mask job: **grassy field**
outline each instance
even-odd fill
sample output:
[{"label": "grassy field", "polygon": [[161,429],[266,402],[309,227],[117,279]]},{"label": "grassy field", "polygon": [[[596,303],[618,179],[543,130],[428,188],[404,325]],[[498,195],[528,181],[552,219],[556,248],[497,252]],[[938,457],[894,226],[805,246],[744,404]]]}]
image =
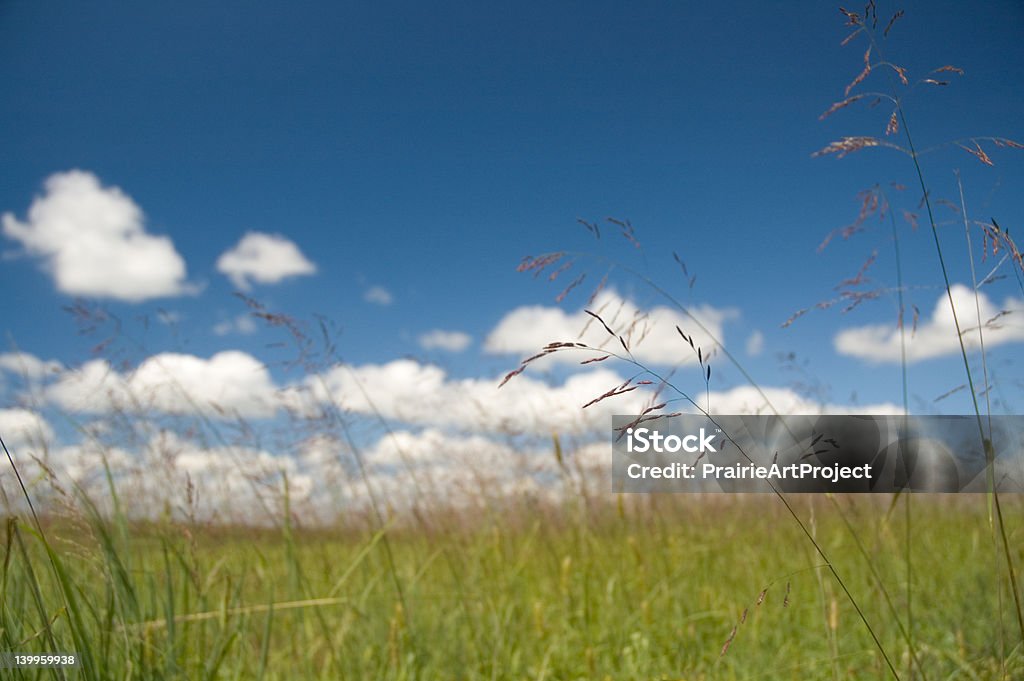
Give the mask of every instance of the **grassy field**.
[{"label": "grassy field", "polygon": [[[6,523],[0,645],[5,650],[81,652],[84,664],[66,678],[103,679],[850,679],[885,678],[891,674],[871,635],[793,519],[775,496],[629,496],[614,502],[551,508],[523,505],[427,517],[406,526],[298,530],[287,526],[262,530],[170,524],[132,525],[93,518],[47,527],[52,564],[37,533],[20,521]],[[793,504],[842,577],[901,678],[958,679],[1023,678],[1024,664],[1016,622],[1000,588],[1002,568],[988,524],[985,496],[912,498],[909,546],[905,500],[873,497],[796,497]],[[7,678],[60,678],[53,670],[7,671]],[[1010,517],[1020,519],[1020,500],[1007,498],[1003,506]],[[1019,522],[1010,540],[1022,560]],[[912,557],[908,595],[907,547]]]},{"label": "grassy field", "polygon": [[[315,526],[282,497],[278,522],[254,527],[216,522],[140,521],[112,496],[51,495],[42,521],[27,511],[28,488],[58,479],[31,451],[9,456],[11,470],[30,485],[4,493],[5,519],[0,574],[0,652],[75,652],[81,664],[75,669],[0,669],[1,679],[270,679],[689,680],[1024,679],[1024,612],[1019,597],[1024,550],[1024,499],[1019,495],[832,496],[599,494],[566,487],[561,503],[482,488],[471,509],[452,510],[444,505],[378,514],[339,505],[342,520]],[[964,383],[934,401],[961,390],[971,399],[986,452],[992,448],[981,427],[993,382],[981,339],[1007,311],[983,322],[978,291],[1004,264],[1023,293],[1024,257],[998,222],[970,222],[957,175],[967,254],[943,251],[928,186],[909,132],[899,87],[909,87],[903,67],[881,60],[878,46],[902,11],[880,25],[872,2],[862,16],[841,10],[854,35],[865,33],[868,47],[843,96],[822,114],[823,119],[869,95],[850,92],[876,68],[888,76],[893,94],[870,95],[893,106],[877,137],[843,137],[814,154],[843,156],[872,146],[905,153],[921,191],[904,218],[935,241],[936,286],[956,309],[947,263],[962,255],[970,267],[975,316],[953,319]],[[226,425],[230,410],[184,415],[171,409],[149,425],[142,407],[106,415],[128,446],[100,448],[93,465],[110,482],[112,453],[128,461],[136,433],[161,434],[168,423],[184,433],[177,448],[227,461],[233,434],[250,435],[248,422]],[[856,290],[875,254],[818,309],[841,308],[886,296],[897,302],[903,409],[909,409],[904,313],[913,336],[920,310],[906,304],[896,217],[881,184],[862,193],[862,208],[854,224],[832,233],[846,239],[875,217],[891,234],[896,287]],[[627,331],[613,331],[599,315],[588,311],[614,339],[603,358],[623,361],[635,376],[589,404],[650,384],[671,385],[634,358],[626,339],[644,317],[635,315]],[[309,418],[335,450],[357,449],[327,383],[312,369],[325,396]],[[710,410],[711,353],[719,350],[759,392],[759,386],[720,341],[704,349],[675,327],[693,350]],[[254,318],[294,335],[302,366],[310,344],[289,319],[242,295]],[[535,358],[587,346],[556,337],[502,380],[516,379]],[[537,275],[566,255],[562,252],[525,259],[518,269]],[[707,331],[669,291],[639,273],[640,281]],[[1003,258],[980,282],[973,268],[989,249]],[[606,227],[639,248],[631,223],[608,218]],[[277,477],[246,471],[242,477],[256,489],[270,489]],[[391,427],[360,384],[369,408],[361,415]],[[993,163],[975,138],[972,147],[954,143],[986,165]],[[370,479],[361,462],[348,481],[355,487]],[[1010,139],[985,137],[991,147],[1022,147]],[[980,255],[971,252],[971,229],[983,236]],[[555,436],[558,474],[570,477]],[[681,389],[671,399],[704,410]],[[980,367],[973,361],[972,330],[978,331]],[[409,470],[398,468],[392,480],[415,483]],[[98,323],[76,304],[82,327]],[[134,492],[155,507],[152,487]],[[317,433],[309,427],[287,432],[297,438]],[[945,65],[929,75],[963,72]],[[598,225],[579,220],[599,239]],[[228,476],[224,466],[207,477]],[[923,85],[946,85],[929,77]]]}]

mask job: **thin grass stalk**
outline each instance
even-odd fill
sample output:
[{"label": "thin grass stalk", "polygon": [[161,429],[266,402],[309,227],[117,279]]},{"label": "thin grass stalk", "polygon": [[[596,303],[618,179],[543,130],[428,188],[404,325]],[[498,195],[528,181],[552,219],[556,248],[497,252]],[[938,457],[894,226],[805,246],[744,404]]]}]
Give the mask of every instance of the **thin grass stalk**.
[{"label": "thin grass stalk", "polygon": [[[15,476],[27,504],[40,539],[45,547],[49,560],[51,568],[61,588],[61,593],[66,611],[70,612],[72,595],[67,591],[65,582],[60,578],[60,571],[51,548],[44,531],[33,503],[15,460],[3,439],[0,436],[0,444]],[[43,623],[49,639],[56,650],[49,619],[44,616]],[[15,524],[14,530],[17,540],[21,546],[24,557],[29,560],[19,533]],[[87,676],[92,676],[92,670],[88,662],[84,662]],[[32,583],[38,593],[38,583],[35,579],[33,571]],[[63,668],[58,668],[60,678],[65,678]],[[41,599],[41,592],[36,595]],[[72,621],[72,629],[74,632],[74,625]]]},{"label": "thin grass stalk", "polygon": [[[965,370],[980,439],[986,456],[989,505],[989,524],[997,538],[997,543],[1001,543],[1015,605],[1015,611],[1023,643],[1024,641],[1024,610],[1005,527],[1001,504],[994,477],[994,451],[990,438],[986,436],[973,375],[967,355],[962,329],[952,297],[950,280],[944,254],[939,237],[930,194],[919,159],[919,154],[913,141],[902,100],[897,93],[893,73],[888,74],[892,100],[901,125],[903,134],[907,141],[907,152],[912,161],[929,219],[929,224],[944,285],[958,339],[961,357]],[[870,43],[869,54],[873,50],[882,60],[882,50],[873,31],[869,29],[866,22],[855,21],[867,35]],[[970,263],[973,269],[973,257]]]},{"label": "thin grass stalk", "polygon": [[991,441],[986,435],[984,428],[976,391],[959,320],[952,296],[950,279],[937,229],[932,204],[901,101],[897,96],[896,106],[926,206],[932,235],[955,328],[957,332],[960,352],[966,374],[980,438],[985,452],[988,469],[988,480],[990,507],[994,507],[996,518],[994,523],[990,508],[990,523],[1001,541],[1015,606],[1015,610],[1022,641],[1024,641],[1024,612],[1014,564],[1009,544],[1000,500],[994,478],[994,451]]},{"label": "thin grass stalk", "polygon": [[[987,361],[980,305],[979,284],[977,278],[966,205],[962,181],[959,171],[955,172],[960,200],[961,214],[964,224],[964,232],[970,267],[975,304],[984,383],[989,432],[992,428],[991,419],[992,414],[991,409],[990,394]],[[1001,664],[1003,665],[1005,674],[1005,635],[1002,618],[999,618]],[[1000,586],[997,590],[1000,612],[1003,605],[1002,599],[1004,595]],[[998,546],[995,546],[995,566],[998,573],[999,567]]]},{"label": "thin grass stalk", "polygon": [[958,170],[956,175],[964,227],[964,231],[972,282],[972,288],[974,296],[978,328],[980,351],[983,373],[983,382],[985,386],[986,413],[988,417],[988,426],[990,434],[992,429],[991,416],[992,418],[987,360],[983,328],[984,323],[981,316],[979,286],[976,273],[975,262],[973,258],[973,248],[967,216],[967,212],[962,181]]},{"label": "thin grass stalk", "polygon": [[[46,611],[42,593],[31,559],[17,525],[17,519],[11,519],[8,525],[8,532],[12,534],[25,562],[28,582],[34,603],[43,625],[43,632],[52,651],[56,652],[60,649],[53,634],[51,618]],[[55,667],[55,674],[62,679],[66,678],[62,667]]]},{"label": "thin grass stalk", "polygon": [[[908,384],[908,367],[906,346],[904,284],[899,239],[894,213],[890,209],[889,214],[890,225],[893,241],[897,282],[897,298],[899,321],[901,394],[903,407],[903,432],[908,432],[909,407]],[[926,681],[926,677],[918,659],[913,641],[913,614],[912,519],[911,493],[901,489],[896,496],[904,495],[904,520],[905,524],[904,545],[906,572],[906,631],[900,623],[901,632],[907,641],[911,656],[911,663],[916,664],[922,675],[922,679]],[[904,472],[909,486],[910,473],[908,460],[904,456]],[[874,573],[874,565],[862,549],[866,562]],[[888,593],[883,589],[886,600],[892,608]],[[908,674],[912,676],[912,666],[908,662]],[[851,525],[850,532],[856,537]],[[894,618],[899,622],[894,609]],[[843,515],[844,523],[849,521]],[[881,587],[881,579],[876,577]],[[857,537],[858,546],[862,545]]]},{"label": "thin grass stalk", "polygon": [[[846,515],[841,513],[840,516],[846,526],[848,532],[853,539],[879,590],[904,640],[907,644],[911,664],[917,668],[921,675],[922,681],[927,681],[927,675],[918,655],[910,629],[910,622],[905,627],[899,616],[898,610],[875,565],[855,528]],[[832,501],[833,507],[838,509],[839,505],[833,494],[827,494],[828,498]],[[904,493],[909,499],[910,493]],[[913,666],[908,672],[912,673]]]}]

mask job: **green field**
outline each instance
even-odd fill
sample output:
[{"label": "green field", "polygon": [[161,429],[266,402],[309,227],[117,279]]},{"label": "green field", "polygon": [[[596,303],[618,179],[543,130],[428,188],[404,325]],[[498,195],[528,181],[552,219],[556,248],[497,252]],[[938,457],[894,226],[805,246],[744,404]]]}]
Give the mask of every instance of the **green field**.
[{"label": "green field", "polygon": [[[53,561],[36,533],[24,521],[7,521],[2,578],[1,647],[6,650],[79,652],[84,666],[67,672],[67,679],[854,679],[892,677],[871,633],[809,539],[775,496],[636,496],[547,508],[529,504],[485,505],[471,513],[436,513],[374,531],[373,523],[306,530],[290,527],[251,529],[176,524],[133,525],[87,517],[44,526]],[[1021,638],[1001,556],[988,524],[986,496],[931,496],[897,499],[874,497],[791,497],[794,508],[836,569],[901,678],[987,679],[1024,677]],[[1003,498],[1017,564],[1021,563],[1020,499]],[[60,678],[52,670],[6,671],[5,678]]]},{"label": "green field", "polygon": [[[721,216],[676,226],[677,214],[655,225],[651,265],[629,219],[577,220],[603,251],[555,251],[527,257],[443,241],[452,220],[475,237],[485,229],[458,195],[435,224],[420,221],[441,198],[404,159],[379,190],[389,203],[405,182],[417,186],[414,217],[388,217],[376,249],[361,241],[379,227],[302,198],[325,218],[321,243],[364,259],[366,293],[337,300],[326,277],[313,293],[344,309],[392,303],[375,270],[406,268],[390,251],[407,236],[424,268],[407,280],[408,306],[388,313],[403,324],[389,331],[353,317],[347,339],[367,333],[374,351],[352,366],[338,357],[335,325],[317,311],[302,320],[250,297],[247,275],[264,284],[317,271],[294,244],[277,234],[303,261],[279,272],[226,270],[246,314],[222,317],[192,346],[178,334],[176,309],[158,310],[168,336],[154,355],[132,325],[149,329],[149,316],[119,316],[77,298],[64,307],[91,349],[77,369],[22,353],[9,353],[8,418],[22,425],[0,474],[3,555],[0,567],[0,653],[75,653],[75,668],[0,668],[0,679],[104,680],[713,680],[1024,680],[1024,494],[874,495],[611,494],[603,460],[561,448],[562,404],[571,416],[606,399],[647,395],[638,419],[679,409],[711,415],[713,390],[741,413],[857,413],[871,403],[833,400],[830,373],[840,379],[836,394],[891,378],[885,413],[964,412],[978,420],[978,451],[995,458],[989,414],[1018,413],[1020,349],[993,351],[1024,339],[1017,315],[1024,290],[1024,257],[1009,233],[1013,215],[990,217],[989,200],[1013,174],[961,178],[961,162],[986,168],[1024,146],[1006,137],[963,137],[960,121],[1000,109],[985,98],[962,108],[941,96],[965,71],[928,54],[908,54],[913,71],[883,57],[881,47],[904,10],[881,17],[873,1],[860,14],[840,9],[845,44],[855,37],[849,73],[837,74],[835,92],[807,117],[837,118],[864,107],[870,124],[814,132],[827,146],[762,158],[761,144],[781,134],[774,98],[801,97],[796,84],[818,78],[812,50],[800,57],[808,72],[777,74],[773,51],[758,60],[758,76],[794,92],[743,96],[743,107],[764,112],[763,129],[735,122],[735,139],[681,123],[681,138],[706,136],[733,167]],[[508,360],[497,375],[445,370],[446,354],[407,359],[416,326],[403,310],[423,307],[424,335],[439,334],[464,350],[471,335],[442,331],[490,304],[480,275],[462,277],[450,300],[420,294],[421,278],[491,260],[551,283],[562,272],[556,304],[592,274],[575,295],[609,295],[609,311],[516,306],[502,320],[533,309],[517,332],[585,323],[578,336],[546,337],[538,348],[485,349],[499,327],[473,338],[487,367]],[[864,261],[828,260],[838,282],[815,281],[799,267],[776,265],[773,252],[793,248],[811,188],[787,184],[778,203],[741,211],[751,189],[806,155],[840,157],[892,154],[902,174],[865,175],[853,223],[829,231],[816,252],[863,232]],[[841,322],[856,348],[830,355],[822,321],[794,328],[801,355],[775,344],[776,364],[761,358],[764,335],[750,323],[746,356],[763,369],[757,377],[713,331],[744,307],[774,306],[776,283],[788,326],[805,315],[844,314],[877,301],[892,303],[890,323]],[[67,260],[105,263],[107,232],[169,248],[175,297],[199,296],[206,275],[186,280],[184,262],[165,236],[145,233],[140,218],[108,224],[100,216],[83,222],[103,237]],[[25,224],[3,212],[3,224],[48,273],[80,226],[61,212],[46,240],[26,226],[51,203],[33,202]],[[582,352],[564,367],[603,362],[627,373],[580,401],[571,373],[537,368],[542,357]],[[682,192],[678,211],[712,193],[706,163],[671,158],[663,170]],[[143,215],[121,190],[82,170],[51,175],[96,199]],[[648,76],[654,102],[675,86],[686,104],[732,122],[728,101]],[[634,352],[660,317],[680,355],[672,364]],[[732,85],[748,76],[716,51],[702,64],[679,63]],[[706,273],[728,272],[729,297],[706,296],[675,247]],[[545,184],[515,142],[493,147],[526,170],[515,201]],[[554,144],[567,176],[586,166],[615,169],[598,146],[578,157]],[[606,98],[616,118],[633,120],[635,99],[617,75]],[[918,113],[948,115],[952,134],[937,147],[930,122],[915,147]],[[643,163],[620,170],[626,198],[650,160],[629,135],[629,158]],[[225,334],[257,331],[280,335],[229,340],[210,357],[186,354]],[[758,25],[747,40],[797,50],[797,39]],[[118,280],[98,292],[126,304],[152,298]],[[461,136],[500,137],[511,119],[458,127]],[[918,85],[937,99],[906,116],[904,101]],[[383,158],[403,135],[391,132],[366,148]],[[452,168],[475,168],[476,140],[471,152],[451,151]],[[152,161],[158,188],[185,174]],[[233,176],[232,182],[287,206],[275,192]],[[616,61],[665,60],[617,46]],[[588,132],[587,111],[572,111],[572,135]],[[307,168],[280,186],[317,186]],[[29,315],[10,324],[38,325],[40,337],[58,332]],[[949,173],[929,154],[940,149],[955,153]],[[699,249],[703,234],[722,233],[721,249]],[[911,382],[910,365],[943,356],[953,363],[925,365]],[[646,206],[648,198],[623,199],[611,192],[609,205]],[[629,124],[655,129],[670,109]],[[418,128],[407,136],[428,151],[435,142]],[[183,238],[212,249],[212,229]],[[731,253],[749,240],[757,263]],[[586,83],[551,81],[559,96]],[[354,156],[353,179],[374,164]],[[274,357],[260,361],[239,349],[252,346]],[[547,231],[523,251],[547,248]],[[333,147],[317,139],[317,164]],[[316,119],[334,118],[317,98]],[[349,182],[327,176],[330,193]],[[344,109],[362,96],[345,89]],[[402,359],[376,364],[396,347]],[[472,171],[496,185],[499,173]],[[169,192],[160,202],[191,204]],[[122,172],[147,165],[129,157]],[[599,432],[578,429],[584,445]],[[128,272],[147,269],[129,256]],[[480,102],[495,100],[488,81]]]}]

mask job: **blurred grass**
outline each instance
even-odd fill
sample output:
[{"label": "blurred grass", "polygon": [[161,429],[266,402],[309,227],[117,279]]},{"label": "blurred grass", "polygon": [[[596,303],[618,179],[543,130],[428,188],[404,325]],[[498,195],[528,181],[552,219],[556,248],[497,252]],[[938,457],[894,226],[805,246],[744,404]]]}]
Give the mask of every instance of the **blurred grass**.
[{"label": "blurred grass", "polygon": [[[96,514],[45,524],[48,545],[30,526],[12,519],[6,525],[0,612],[0,650],[80,652],[87,663],[66,678],[125,679],[843,679],[884,678],[888,673],[868,634],[778,500],[767,496],[676,496],[629,496],[618,503],[543,507],[531,503],[481,514],[442,514],[378,531],[357,526],[300,530],[287,522],[277,529],[130,522]],[[984,495],[914,497],[914,638],[927,679],[1024,678],[1024,663],[1010,612],[1000,622],[999,580],[994,576]],[[876,632],[903,670],[910,665],[907,648],[874,574],[881,578],[897,606],[905,601],[905,515],[890,512],[889,498],[841,497],[836,505],[809,495],[794,502],[846,578]],[[4,670],[4,679],[62,678],[52,670]],[[406,606],[398,598],[381,538],[387,532]],[[836,507],[848,516],[872,563],[868,565]],[[1020,518],[1020,499],[1006,499],[1012,517]],[[1014,531],[1018,561],[1024,543]]]}]

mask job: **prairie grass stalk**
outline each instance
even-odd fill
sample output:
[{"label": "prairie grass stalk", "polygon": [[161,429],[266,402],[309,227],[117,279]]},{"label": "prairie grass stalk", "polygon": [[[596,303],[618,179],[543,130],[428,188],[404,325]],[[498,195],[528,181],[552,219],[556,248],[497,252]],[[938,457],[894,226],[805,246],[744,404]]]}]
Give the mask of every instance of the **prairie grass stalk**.
[{"label": "prairie grass stalk", "polygon": [[[927,211],[928,219],[938,261],[965,372],[981,444],[985,453],[988,469],[988,482],[990,505],[995,509],[995,518],[990,517],[990,524],[1001,542],[1022,643],[1024,643],[1024,611],[1015,566],[1009,544],[1002,507],[994,476],[994,458],[995,454],[991,440],[984,427],[973,374],[967,354],[962,328],[953,298],[950,278],[942,245],[939,236],[929,188],[925,180],[918,153],[912,137],[902,100],[896,91],[892,73],[888,73],[895,107],[894,116],[898,116]],[[867,34],[871,45],[865,56],[866,63],[872,48],[881,56],[881,47],[872,29],[868,27],[866,20],[847,13],[850,23],[859,27],[855,33],[864,30]],[[987,165],[992,165],[992,161],[976,141],[974,150],[959,145]],[[969,247],[968,254],[974,280],[974,292],[976,304],[980,308],[976,278],[974,274],[973,255]],[[935,73],[948,72],[964,73],[955,66],[942,66]],[[920,82],[928,84],[943,84],[935,79],[925,78]],[[894,66],[893,70],[905,80],[903,69]],[[984,331],[979,320],[978,335],[983,339]],[[890,22],[889,27],[899,17],[897,13]],[[984,358],[984,347],[982,339],[981,351]],[[864,70],[871,70],[869,63]]]}]

